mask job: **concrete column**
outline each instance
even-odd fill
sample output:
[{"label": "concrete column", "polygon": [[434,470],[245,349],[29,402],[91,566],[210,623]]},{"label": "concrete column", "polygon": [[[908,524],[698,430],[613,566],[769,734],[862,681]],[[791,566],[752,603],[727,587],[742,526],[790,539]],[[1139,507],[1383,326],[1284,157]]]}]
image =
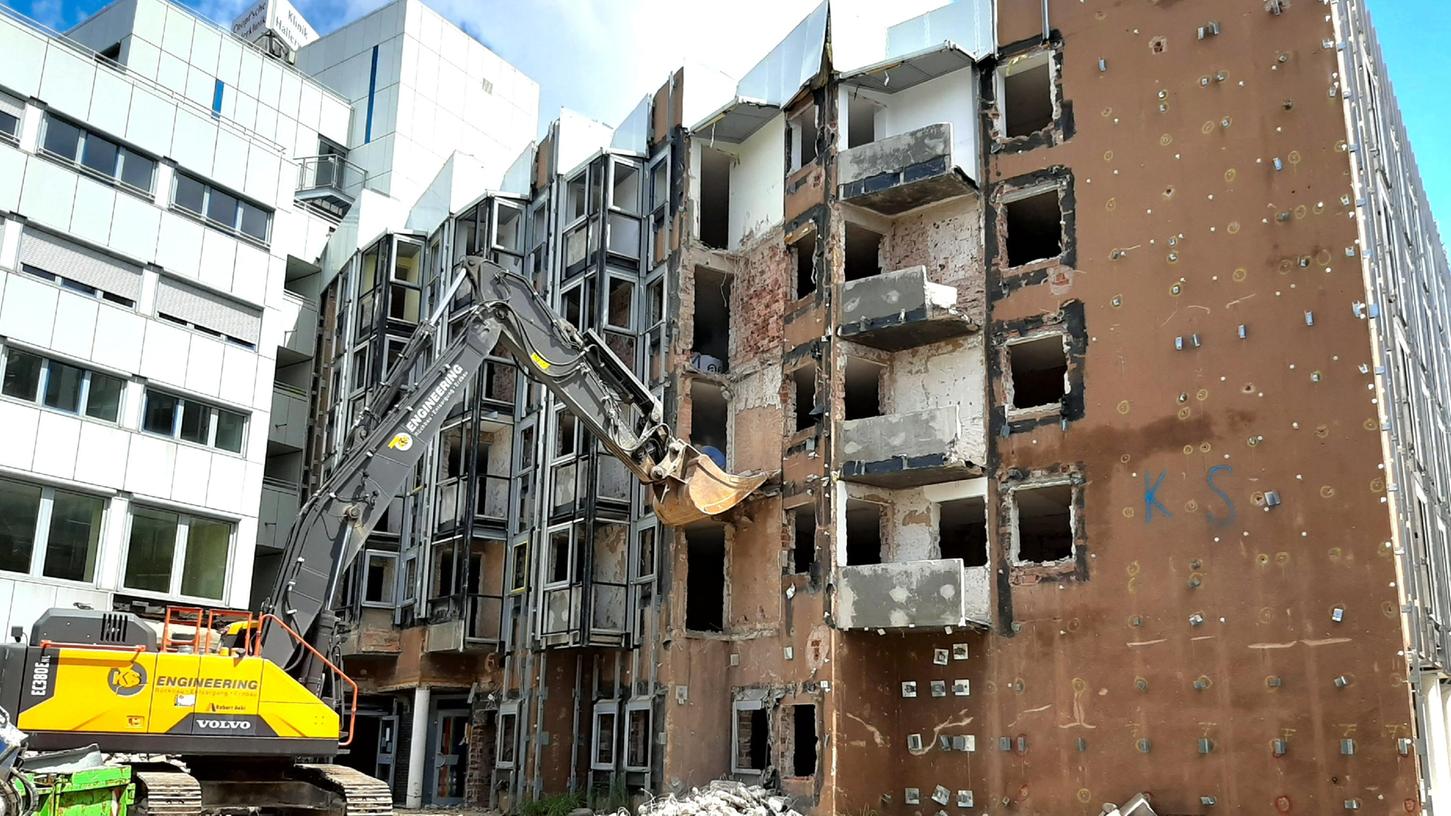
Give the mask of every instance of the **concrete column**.
[{"label": "concrete column", "polygon": [[425,772],[431,714],[431,690],[427,687],[417,687],[414,693],[409,761],[406,785],[405,807],[419,809],[423,804]]}]

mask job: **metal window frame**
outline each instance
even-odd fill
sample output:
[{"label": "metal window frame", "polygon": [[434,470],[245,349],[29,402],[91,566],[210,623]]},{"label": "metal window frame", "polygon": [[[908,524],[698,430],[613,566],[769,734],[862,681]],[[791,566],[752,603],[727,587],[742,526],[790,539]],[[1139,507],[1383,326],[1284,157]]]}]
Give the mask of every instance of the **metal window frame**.
[{"label": "metal window frame", "polygon": [[[621,717],[621,700],[611,698],[594,702],[592,718],[593,723],[590,750],[590,766],[592,770],[614,771],[620,764],[619,740]],[[608,737],[608,743],[604,742],[601,721],[605,716],[612,717]],[[600,759],[600,749],[608,744],[610,753],[607,762]]]},{"label": "metal window frame", "polygon": [[[44,156],[66,164],[88,176],[103,179],[124,189],[145,196],[152,196],[155,190],[158,160],[144,152],[131,147],[121,140],[99,132],[87,125],[48,110],[44,114],[36,150]],[[77,142],[77,156],[72,158],[52,152],[44,147],[45,135],[52,120],[58,120],[78,130],[80,136]],[[108,173],[85,164],[83,160],[86,142],[92,136],[116,145],[117,153],[113,169]],[[127,155],[134,155],[151,163],[149,186],[145,188],[135,186],[121,178]],[[17,141],[19,124],[17,125]]]},{"label": "metal window frame", "polygon": [[[9,364],[9,352],[14,351],[29,354],[40,359],[42,364],[34,397],[28,400],[6,395],[0,395],[4,399],[29,402],[42,409],[111,426],[119,426],[125,411],[127,378],[95,370],[69,361],[56,359],[28,348],[10,343],[0,345],[0,378]],[[44,401],[44,396],[49,379],[52,364],[67,365],[82,371],[82,383],[77,411],[72,411],[48,405]],[[122,388],[115,418],[110,420],[88,414],[91,379],[95,373],[121,382]]]},{"label": "metal window frame", "polygon": [[[170,438],[175,442],[195,447],[199,447],[234,456],[245,456],[252,428],[252,416],[250,412],[239,411],[194,398],[168,389],[147,385],[144,391],[141,411],[142,421],[138,426],[142,433],[163,438]],[[169,397],[177,401],[172,413],[172,424],[170,433],[164,434],[148,430],[143,426],[150,395],[154,393]],[[207,409],[207,441],[203,443],[191,442],[180,437],[180,428],[186,402]],[[239,451],[232,451],[216,446],[216,435],[220,412],[242,416],[242,437]]]},{"label": "metal window frame", "polygon": [[[626,771],[637,772],[648,772],[653,754],[653,700],[647,699],[630,699],[625,703],[622,736],[623,750],[621,754],[621,765]],[[630,753],[630,725],[632,716],[644,712],[646,734],[645,755],[642,762],[632,764]]]},{"label": "metal window frame", "polygon": [[0,477],[0,481],[40,490],[40,496],[35,524],[31,537],[31,549],[28,569],[25,573],[4,571],[5,574],[24,575],[45,581],[88,586],[95,586],[97,578],[94,564],[91,577],[81,580],[52,577],[44,574],[45,563],[49,553],[48,548],[55,495],[58,492],[101,501],[101,513],[99,524],[101,535],[96,542],[96,556],[99,557],[107,520],[110,514],[109,497],[78,490],[63,489],[50,485],[35,483],[7,476]]},{"label": "metal window frame", "polygon": [[[261,205],[250,198],[217,185],[198,175],[178,168],[173,174],[170,196],[169,210],[185,214],[201,221],[207,225],[251,243],[269,246],[273,235],[275,210]],[[231,225],[213,219],[208,214],[211,195],[214,190],[236,199],[238,203],[237,212]],[[197,212],[176,203],[176,197],[179,180],[184,177],[203,187],[202,212]],[[262,237],[255,236],[242,230],[243,205],[250,206],[263,213],[265,217],[266,228]]]},{"label": "metal window frame", "polygon": [[[742,690],[731,702],[731,726],[730,769],[732,774],[740,775],[747,774],[760,776],[765,773],[765,768],[756,769],[742,767],[737,763],[740,752],[739,714],[745,711],[766,710],[765,693],[758,690]],[[768,712],[767,721],[767,734],[762,737],[767,740],[769,757],[770,719]]]},{"label": "metal window frame", "polygon": [[[544,589],[555,589],[567,587],[577,582],[578,577],[573,574],[579,540],[580,522],[571,520],[548,526],[544,533],[544,547],[545,557],[539,561],[542,572],[540,576],[540,586]],[[568,537],[565,552],[566,563],[565,578],[556,580],[550,578],[554,571],[555,557],[553,542],[554,534],[566,530]]]},{"label": "metal window frame", "polygon": [[[133,502],[127,512],[125,535],[125,549],[120,572],[121,588],[124,592],[171,598],[193,599],[213,603],[225,603],[232,588],[233,581],[232,568],[236,557],[238,525],[234,520],[194,515],[163,506]],[[163,593],[154,591],[129,587],[125,584],[127,567],[131,556],[131,537],[136,509],[152,509],[174,514],[177,518],[176,536],[172,556],[168,591]],[[226,524],[229,529],[227,553],[223,566],[224,576],[221,596],[217,598],[184,594],[180,590],[191,523],[196,520]]]},{"label": "metal window frame", "polygon": [[[362,569],[359,578],[358,592],[359,606],[366,608],[380,608],[391,609],[396,606],[399,595],[399,585],[402,581],[400,568],[402,560],[397,551],[369,548],[362,551]],[[373,569],[372,560],[375,556],[393,561],[394,579],[390,586],[385,583],[385,591],[391,596],[383,600],[371,601],[366,598],[369,577]]]},{"label": "metal window frame", "polygon": [[[513,769],[518,765],[519,753],[518,737],[521,729],[521,714],[519,700],[500,702],[496,717],[496,739],[494,767],[500,769]],[[504,747],[511,730],[504,727],[504,721],[505,717],[512,717],[514,722],[511,750],[514,759],[505,760]]]}]

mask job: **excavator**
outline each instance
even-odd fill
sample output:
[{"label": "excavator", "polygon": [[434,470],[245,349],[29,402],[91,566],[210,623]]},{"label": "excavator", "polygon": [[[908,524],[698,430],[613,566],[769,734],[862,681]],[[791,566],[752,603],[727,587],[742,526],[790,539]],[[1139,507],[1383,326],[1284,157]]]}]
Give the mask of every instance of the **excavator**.
[{"label": "excavator", "polygon": [[[34,750],[54,750],[92,743],[102,752],[126,756],[136,786],[133,813],[167,816],[233,813],[305,813],[321,816],[389,816],[393,796],[386,784],[332,760],[351,739],[359,689],[335,661],[338,622],[331,609],[342,576],[489,354],[499,345],[512,355],[522,371],[548,388],[647,487],[658,519],[674,527],[724,513],[752,496],[769,474],[731,475],[668,430],[660,403],[593,330],[580,331],[552,310],[526,278],[480,257],[469,256],[431,317],[420,325],[367,406],[335,468],[303,506],[290,532],[276,583],[257,613],[171,607],[160,625],[129,612],[51,608],[33,624],[27,641],[0,645],[0,703]],[[464,285],[472,294],[463,328],[441,343],[439,333]]]}]

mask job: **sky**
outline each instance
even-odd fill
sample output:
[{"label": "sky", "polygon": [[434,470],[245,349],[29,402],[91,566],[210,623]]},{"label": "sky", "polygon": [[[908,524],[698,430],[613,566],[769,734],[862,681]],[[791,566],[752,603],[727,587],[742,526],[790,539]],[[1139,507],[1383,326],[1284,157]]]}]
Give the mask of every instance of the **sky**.
[{"label": "sky", "polygon": [[[705,65],[739,78],[820,0],[424,0],[541,85],[540,116],[547,124],[563,105],[611,125],[618,124],[648,92],[652,92],[680,64]],[[1451,70],[1443,49],[1451,40],[1451,14],[1445,13],[1445,0],[1366,0],[1378,31],[1389,70],[1431,203],[1445,240],[1451,244],[1451,146],[1451,130],[1441,117],[1451,108]],[[63,30],[104,5],[109,0],[0,0],[55,29]],[[322,34],[383,4],[387,0],[295,0],[293,2]],[[178,0],[214,20],[228,23],[250,4],[249,0]],[[892,0],[869,5],[889,7],[898,19],[939,4],[942,0]]]}]

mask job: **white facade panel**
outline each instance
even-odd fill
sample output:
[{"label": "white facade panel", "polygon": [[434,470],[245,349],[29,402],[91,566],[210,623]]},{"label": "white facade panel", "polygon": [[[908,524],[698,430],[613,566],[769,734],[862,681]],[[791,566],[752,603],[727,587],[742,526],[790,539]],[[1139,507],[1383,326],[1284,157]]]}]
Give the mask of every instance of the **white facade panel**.
[{"label": "white facade panel", "polygon": [[195,66],[188,66],[184,97],[197,105],[207,108],[211,108],[214,96],[215,86],[215,79],[213,75],[205,70]]},{"label": "white facade panel", "polygon": [[7,56],[0,64],[0,85],[22,96],[33,96],[38,93],[47,49],[46,41],[16,21],[8,18],[0,18],[0,52]]},{"label": "white facade panel", "polygon": [[128,458],[130,441],[134,434],[120,428],[111,427],[95,422],[82,422],[79,437],[79,454],[76,461],[74,477],[77,481],[109,488],[120,488],[124,483],[126,462]]},{"label": "white facade panel", "polygon": [[197,25],[194,31],[189,59],[190,64],[214,76],[218,73],[218,63],[223,35],[219,30],[205,25]]},{"label": "white facade panel", "polygon": [[198,278],[206,286],[223,291],[231,291],[236,271],[235,265],[238,240],[213,229],[203,228],[201,262]]},{"label": "white facade panel", "polygon": [[170,324],[153,320],[146,323],[145,336],[139,373],[143,376],[159,382],[181,385],[185,374],[192,332]]},{"label": "white facade panel", "polygon": [[244,485],[247,462],[239,457],[222,454],[212,454],[204,505],[228,512],[240,514],[255,514],[258,508],[254,506],[244,506]]},{"label": "white facade panel", "polygon": [[7,145],[0,144],[0,211],[14,211],[19,203],[22,183],[25,176],[26,156],[23,152]]},{"label": "white facade panel", "polygon": [[126,63],[128,71],[151,80],[156,80],[160,70],[160,60],[162,54],[159,47],[152,42],[133,36],[130,40],[126,56]]},{"label": "white facade panel", "polygon": [[168,52],[163,50],[158,57],[158,66],[156,74],[156,81],[165,88],[179,95],[185,95],[186,89],[186,84],[189,68],[184,60]]},{"label": "white facade panel", "polygon": [[98,315],[101,304],[100,300],[62,291],[58,299],[56,311],[56,329],[49,347],[62,354],[81,359],[91,359]]},{"label": "white facade panel", "polygon": [[139,370],[145,332],[146,318],[116,305],[99,303],[96,316],[94,348],[91,359],[104,366],[128,372]]},{"label": "white facade panel", "polygon": [[172,484],[169,496],[172,500],[199,506],[207,506],[207,485],[210,475],[212,456],[207,450],[189,445],[167,442],[175,448],[175,464]]},{"label": "white facade panel", "polygon": [[5,296],[0,305],[0,335],[42,347],[49,347],[60,290],[57,286],[21,274],[7,273]]},{"label": "white facade panel", "polygon": [[[242,137],[225,128],[218,128],[216,135],[216,147],[210,174],[210,178],[223,186],[235,191],[241,191],[245,187],[248,152],[248,144]],[[273,198],[268,196],[260,201],[270,207],[273,203]]]},{"label": "white facade panel", "polygon": [[109,242],[109,246],[117,252],[144,262],[150,262],[156,253],[161,211],[136,197],[120,193],[115,198]]},{"label": "white facade panel", "polygon": [[218,127],[214,121],[186,109],[177,109],[176,120],[170,155],[182,168],[208,175],[213,167]]},{"label": "white facade panel", "polygon": [[78,52],[53,44],[47,49],[39,96],[52,108],[74,117],[84,118],[88,116],[96,67],[94,60],[84,58]]},{"label": "white facade panel", "polygon": [[253,405],[254,389],[258,363],[257,355],[235,346],[223,346],[219,381],[216,393],[220,400],[241,405]]},{"label": "white facade panel", "polygon": [[82,420],[50,411],[41,411],[38,422],[35,444],[33,471],[50,476],[65,479],[73,479]]},{"label": "white facade panel", "polygon": [[156,155],[170,155],[176,111],[174,103],[144,88],[135,88],[132,93],[130,109],[124,133],[126,140]]},{"label": "white facade panel", "polygon": [[80,175],[76,180],[77,185],[69,229],[71,235],[80,240],[98,245],[107,245],[117,192],[113,188]]},{"label": "white facade panel", "polygon": [[32,156],[27,161],[21,194],[19,211],[31,220],[63,232],[69,230],[77,178],[74,172],[45,159]]},{"label": "white facade panel", "polygon": [[131,102],[133,84],[115,72],[103,68],[96,71],[89,109],[88,124],[111,135],[120,136],[125,134]]},{"label": "white facade panel", "polygon": [[170,212],[161,212],[160,217],[156,262],[170,273],[194,279],[198,277],[202,257],[203,233],[210,231],[199,223],[185,216]]},{"label": "white facade panel", "polygon": [[177,7],[167,5],[166,9],[165,22],[161,46],[164,51],[173,55],[184,61],[189,59],[193,35],[196,24],[195,18]]},{"label": "white facade panel", "polygon": [[169,498],[176,461],[177,444],[169,440],[143,434],[134,434],[130,442],[124,487],[127,491],[152,497]]},{"label": "white facade panel", "polygon": [[18,403],[8,399],[0,399],[0,426],[6,427],[10,442],[0,446],[0,467],[29,471],[33,462],[33,456],[40,412],[36,407]]},{"label": "white facade panel", "polygon": [[188,390],[210,397],[218,397],[223,360],[223,343],[210,337],[194,335],[191,339],[187,365],[185,371],[185,380],[183,384]]}]

